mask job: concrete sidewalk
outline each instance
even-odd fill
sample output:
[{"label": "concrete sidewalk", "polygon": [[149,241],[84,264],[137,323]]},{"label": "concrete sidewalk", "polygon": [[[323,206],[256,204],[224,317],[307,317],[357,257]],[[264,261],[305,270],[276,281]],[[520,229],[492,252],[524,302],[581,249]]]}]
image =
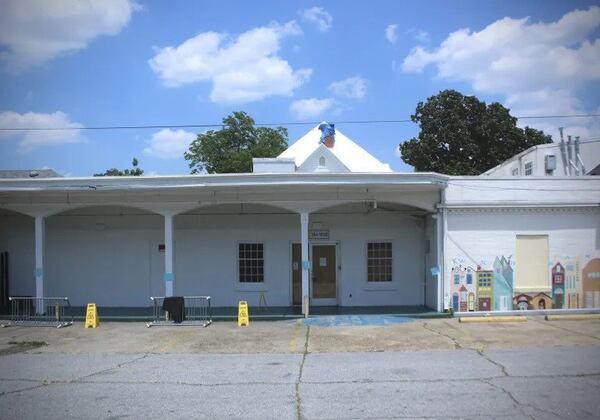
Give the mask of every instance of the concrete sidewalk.
[{"label": "concrete sidewalk", "polygon": [[0,354],[27,351],[50,353],[113,353],[117,354],[144,353],[156,354],[171,353],[303,353],[306,345],[310,353],[392,351],[439,350],[462,348],[476,349],[526,347],[536,347],[600,344],[600,320],[580,321],[544,321],[542,317],[531,317],[526,323],[510,324],[461,324],[455,319],[428,319],[381,326],[343,326],[327,327],[311,326],[308,341],[305,341],[309,327],[300,321],[251,322],[250,327],[238,327],[234,322],[217,322],[206,328],[196,327],[158,327],[146,328],[143,323],[102,323],[98,329],[85,329],[80,322],[64,329],[12,327],[0,329]]}]

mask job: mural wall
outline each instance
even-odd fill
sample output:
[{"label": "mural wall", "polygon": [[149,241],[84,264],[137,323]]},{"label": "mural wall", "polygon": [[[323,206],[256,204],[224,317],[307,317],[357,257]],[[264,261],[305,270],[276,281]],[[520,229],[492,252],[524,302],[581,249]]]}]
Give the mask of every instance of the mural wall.
[{"label": "mural wall", "polygon": [[455,312],[478,311],[490,311],[554,309],[600,308],[600,257],[589,255],[584,256],[554,256],[550,262],[550,277],[546,288],[525,293],[516,292],[518,279],[514,279],[514,268],[518,261],[511,260],[511,256],[497,256],[491,261],[481,261],[469,266],[463,257],[454,258],[451,269],[450,306]]}]

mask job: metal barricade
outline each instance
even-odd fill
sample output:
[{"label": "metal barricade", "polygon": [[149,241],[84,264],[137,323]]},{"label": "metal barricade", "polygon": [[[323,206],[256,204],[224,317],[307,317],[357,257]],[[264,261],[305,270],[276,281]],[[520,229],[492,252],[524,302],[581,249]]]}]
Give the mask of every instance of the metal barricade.
[{"label": "metal barricade", "polygon": [[9,297],[11,312],[9,325],[20,326],[43,326],[61,328],[73,324],[73,316],[70,307],[70,303],[68,297],[45,297],[41,298],[35,297]]},{"label": "metal barricade", "polygon": [[197,325],[206,327],[212,323],[211,304],[211,300],[210,296],[183,296],[185,309],[184,312],[184,320],[180,323],[176,323],[171,319],[169,319],[168,313],[163,308],[164,295],[161,297],[151,297],[153,304],[153,320],[145,325],[148,327],[155,326],[174,326]]}]

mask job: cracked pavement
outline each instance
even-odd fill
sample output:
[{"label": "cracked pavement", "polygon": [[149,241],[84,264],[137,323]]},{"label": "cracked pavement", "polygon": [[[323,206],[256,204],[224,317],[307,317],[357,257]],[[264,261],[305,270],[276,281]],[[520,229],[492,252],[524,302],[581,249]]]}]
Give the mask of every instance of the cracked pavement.
[{"label": "cracked pavement", "polygon": [[[283,351],[238,352],[194,352],[184,353],[177,347],[193,336],[208,339],[207,329],[161,330],[159,336],[173,334],[176,344],[162,343],[171,352],[117,352],[100,346],[96,351],[66,351],[58,342],[37,348],[5,353],[0,358],[0,412],[2,418],[191,418],[289,419],[428,418],[522,418],[529,419],[600,418],[600,344],[596,324],[560,324],[572,333],[573,341],[555,345],[535,346],[536,336],[529,336],[530,344],[511,342],[513,326],[464,328],[460,324],[445,320],[415,323],[414,329],[430,335],[432,344],[444,339],[444,348],[401,351],[364,351],[368,346],[356,347],[357,337],[344,341],[345,330],[288,325],[291,339],[284,347],[274,343],[264,344],[266,349],[287,349]],[[369,341],[376,334],[394,335],[393,342],[403,340],[394,328],[382,327],[378,330],[357,327],[352,333]],[[501,330],[511,345],[490,345],[490,333]],[[324,339],[331,340],[330,334],[339,341],[336,353],[320,351]],[[528,332],[558,331],[552,326],[534,324]],[[256,346],[260,348],[268,326],[258,326]],[[31,336],[32,332],[14,329],[10,338]],[[579,342],[582,336],[590,336],[589,342]],[[136,347],[127,344],[130,349],[145,348],[143,343]],[[349,343],[347,351],[340,351],[344,343]],[[242,351],[250,344],[247,336]],[[382,343],[370,343],[376,349]]]}]

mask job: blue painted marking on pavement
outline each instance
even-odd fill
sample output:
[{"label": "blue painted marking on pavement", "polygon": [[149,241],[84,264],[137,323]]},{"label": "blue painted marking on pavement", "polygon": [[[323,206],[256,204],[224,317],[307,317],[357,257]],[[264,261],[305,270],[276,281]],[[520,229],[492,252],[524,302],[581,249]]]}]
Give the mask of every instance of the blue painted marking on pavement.
[{"label": "blue painted marking on pavement", "polygon": [[405,316],[389,315],[334,315],[330,316],[317,316],[302,320],[304,324],[310,326],[328,327],[345,326],[378,326],[400,324],[415,321],[415,318]]}]

